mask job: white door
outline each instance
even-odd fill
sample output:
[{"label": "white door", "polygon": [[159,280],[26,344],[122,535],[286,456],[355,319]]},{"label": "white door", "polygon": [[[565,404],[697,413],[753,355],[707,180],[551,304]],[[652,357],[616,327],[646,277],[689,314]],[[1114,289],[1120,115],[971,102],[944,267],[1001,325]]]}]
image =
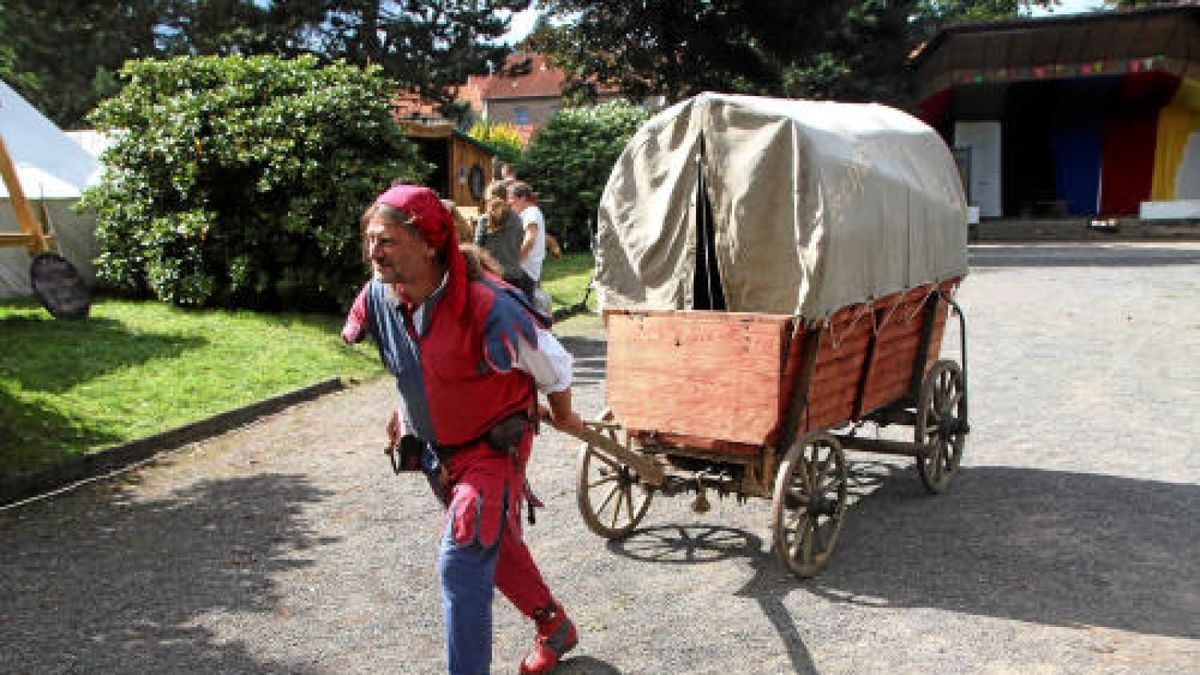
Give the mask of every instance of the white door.
[{"label": "white door", "polygon": [[1175,193],[1175,200],[1200,199],[1200,132],[1195,132],[1190,133],[1176,176]]},{"label": "white door", "polygon": [[1001,179],[1001,123],[997,121],[963,122],[955,122],[954,137],[954,147],[959,148],[970,148],[970,156],[968,192],[970,203],[979,207],[980,217],[998,217],[1002,216]]}]

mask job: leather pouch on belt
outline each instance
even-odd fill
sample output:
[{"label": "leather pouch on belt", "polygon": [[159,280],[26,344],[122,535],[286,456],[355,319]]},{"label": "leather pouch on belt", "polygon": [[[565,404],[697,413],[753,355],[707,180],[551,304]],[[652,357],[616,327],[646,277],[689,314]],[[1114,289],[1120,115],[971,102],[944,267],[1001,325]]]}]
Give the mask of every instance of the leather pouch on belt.
[{"label": "leather pouch on belt", "polygon": [[494,448],[513,457],[518,455],[521,442],[528,429],[528,421],[524,414],[517,414],[504,419],[487,432],[485,436],[486,442]]},{"label": "leather pouch on belt", "polygon": [[421,458],[425,445],[416,435],[406,434],[398,441],[390,454],[394,472],[399,473],[409,471],[417,471],[421,469]]}]

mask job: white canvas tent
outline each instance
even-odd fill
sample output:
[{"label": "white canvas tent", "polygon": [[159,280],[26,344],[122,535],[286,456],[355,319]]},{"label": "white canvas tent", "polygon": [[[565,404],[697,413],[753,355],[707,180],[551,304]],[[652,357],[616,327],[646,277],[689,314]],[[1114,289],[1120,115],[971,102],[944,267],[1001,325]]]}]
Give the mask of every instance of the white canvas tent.
[{"label": "white canvas tent", "polygon": [[652,118],[631,138],[609,177],[599,208],[596,282],[604,308],[643,309],[693,309],[698,257],[707,247],[698,234],[700,219],[711,232],[726,310],[800,315],[812,322],[823,320],[839,307],[966,274],[966,205],[958,172],[949,150],[934,130],[908,114],[877,104],[847,104],[706,93],[672,106]]},{"label": "white canvas tent", "polygon": [[[95,278],[93,260],[99,252],[94,234],[95,222],[93,215],[75,213],[72,207],[80,198],[82,190],[98,182],[101,170],[99,161],[64,133],[5,83],[0,81],[0,132],[16,170],[24,194],[40,221],[43,208],[48,219],[49,233],[55,237],[55,250],[75,265],[83,279],[90,285]],[[0,298],[32,295],[29,274],[31,258],[24,248],[0,248]],[[0,181],[0,232],[13,233],[21,232],[5,185]]]}]

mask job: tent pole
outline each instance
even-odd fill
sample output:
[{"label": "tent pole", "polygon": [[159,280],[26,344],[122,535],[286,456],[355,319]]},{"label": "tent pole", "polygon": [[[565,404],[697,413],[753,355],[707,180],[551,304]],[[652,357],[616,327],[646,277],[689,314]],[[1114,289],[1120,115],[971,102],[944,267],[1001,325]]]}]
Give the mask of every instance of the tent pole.
[{"label": "tent pole", "polygon": [[24,195],[17,173],[2,137],[0,137],[0,174],[8,191],[10,200],[23,234],[0,233],[0,248],[6,247],[25,246],[31,255],[36,255],[49,250],[51,237],[43,233],[41,226],[35,218]]}]

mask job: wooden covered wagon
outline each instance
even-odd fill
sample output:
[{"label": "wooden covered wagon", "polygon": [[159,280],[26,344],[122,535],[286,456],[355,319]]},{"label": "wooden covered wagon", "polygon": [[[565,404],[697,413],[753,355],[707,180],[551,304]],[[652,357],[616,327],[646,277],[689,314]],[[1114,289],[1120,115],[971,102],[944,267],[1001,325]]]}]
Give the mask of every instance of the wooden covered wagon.
[{"label": "wooden covered wagon", "polygon": [[[834,550],[848,505],[848,473],[844,448],[914,456],[919,476],[930,492],[944,491],[959,465],[968,431],[964,324],[953,295],[967,271],[965,199],[949,149],[932,129],[905,113],[884,106],[704,94],[669,108],[648,121],[629,142],[610,175],[599,209],[595,280],[607,330],[606,414],[586,424],[578,477],[578,505],[589,528],[605,538],[622,537],[639,524],[654,496],[697,492],[695,507],[704,510],[706,491],[771,499],[775,549],[785,566],[800,576],[814,575]],[[958,313],[962,364],[938,358],[950,306]],[[912,426],[911,440],[884,440],[856,432],[863,424]]]}]

